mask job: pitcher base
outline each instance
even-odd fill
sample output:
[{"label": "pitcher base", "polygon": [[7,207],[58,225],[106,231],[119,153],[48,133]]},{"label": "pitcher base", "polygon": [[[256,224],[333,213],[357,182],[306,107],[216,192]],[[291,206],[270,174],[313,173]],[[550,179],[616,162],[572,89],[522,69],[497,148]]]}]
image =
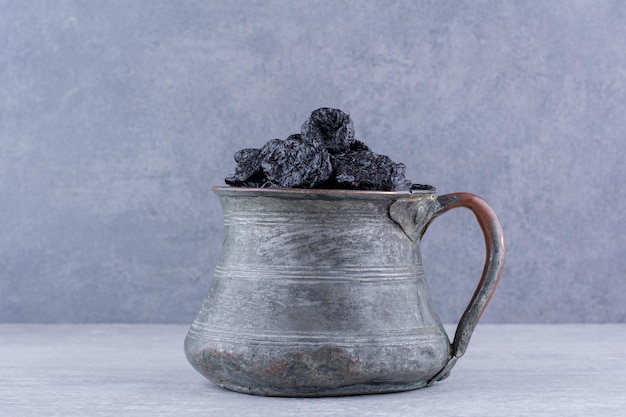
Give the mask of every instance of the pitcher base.
[{"label": "pitcher base", "polygon": [[295,387],[279,389],[275,389],[267,387],[252,387],[229,384],[224,384],[214,381],[216,385],[229,390],[241,393],[260,396],[287,397],[320,397],[347,396],[389,393],[407,391],[423,388],[429,386],[428,381],[422,381],[403,385],[378,383],[369,384],[361,384],[339,387]]}]

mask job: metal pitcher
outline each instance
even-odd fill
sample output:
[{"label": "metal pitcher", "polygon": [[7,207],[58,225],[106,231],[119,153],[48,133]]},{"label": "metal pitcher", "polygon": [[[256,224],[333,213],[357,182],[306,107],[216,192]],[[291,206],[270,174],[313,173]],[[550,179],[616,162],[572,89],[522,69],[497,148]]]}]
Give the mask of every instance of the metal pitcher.
[{"label": "metal pitcher", "polygon": [[[433,190],[394,192],[213,187],[213,191],[219,196],[224,214],[225,238],[208,294],[185,339],[185,353],[193,368],[218,385],[242,393],[276,396],[330,396],[403,391],[427,386],[446,377],[455,363],[464,353],[476,324],[494,292],[503,270],[505,250],[501,226],[493,210],[484,200],[474,194],[458,193],[436,196]],[[433,305],[422,267],[420,241],[429,224],[438,216],[456,207],[469,208],[476,216],[486,241],[486,261],[480,282],[458,325],[454,340],[450,342]]]}]

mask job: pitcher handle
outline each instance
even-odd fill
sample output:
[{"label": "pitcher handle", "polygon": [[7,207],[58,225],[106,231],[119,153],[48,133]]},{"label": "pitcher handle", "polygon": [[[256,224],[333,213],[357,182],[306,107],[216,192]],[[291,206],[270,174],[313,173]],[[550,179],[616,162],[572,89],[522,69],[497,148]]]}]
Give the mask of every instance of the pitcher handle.
[{"label": "pitcher handle", "polygon": [[455,208],[462,207],[470,209],[474,214],[483,233],[486,246],[486,258],[481,278],[475,291],[457,326],[448,362],[444,368],[429,382],[433,383],[447,377],[455,363],[465,352],[472,334],[481,316],[492,297],[502,275],[505,259],[505,245],[501,225],[495,213],[485,200],[478,196],[470,193],[459,192],[443,195],[437,198],[435,211],[429,223],[437,217]]}]

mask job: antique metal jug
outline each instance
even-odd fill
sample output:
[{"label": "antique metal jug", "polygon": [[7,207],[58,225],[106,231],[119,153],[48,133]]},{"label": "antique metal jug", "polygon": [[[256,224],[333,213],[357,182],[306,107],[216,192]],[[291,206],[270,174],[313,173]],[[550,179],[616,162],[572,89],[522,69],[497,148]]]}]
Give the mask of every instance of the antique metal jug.
[{"label": "antique metal jug", "polygon": [[[208,294],[185,339],[185,353],[191,365],[203,375],[222,387],[245,393],[276,396],[320,396],[376,393],[408,390],[427,386],[446,377],[455,363],[464,353],[474,328],[497,286],[504,265],[505,249],[500,223],[490,206],[478,196],[466,192],[438,196],[431,190],[392,192],[214,187],[224,210],[225,238]],[[474,213],[485,237],[486,261],[480,282],[458,325],[454,340],[450,342],[431,300],[421,261],[420,241],[430,222],[441,214],[456,207],[467,207]]]}]

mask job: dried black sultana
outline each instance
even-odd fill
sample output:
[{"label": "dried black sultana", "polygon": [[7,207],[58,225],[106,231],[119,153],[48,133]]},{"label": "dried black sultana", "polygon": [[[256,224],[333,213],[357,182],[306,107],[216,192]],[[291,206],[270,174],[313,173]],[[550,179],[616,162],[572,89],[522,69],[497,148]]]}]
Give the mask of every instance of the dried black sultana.
[{"label": "dried black sultana", "polygon": [[429,189],[433,187],[414,184],[405,178],[405,165],[392,161],[389,157],[372,152],[368,146],[354,137],[355,132],[353,123],[349,115],[338,109],[322,108],[314,110],[302,126],[300,134],[293,134],[284,140],[272,139],[259,149],[244,149],[237,152],[234,157],[237,165],[234,173],[225,179],[226,183],[232,186],[267,188],[331,188],[388,191],[394,191],[414,189]]}]

